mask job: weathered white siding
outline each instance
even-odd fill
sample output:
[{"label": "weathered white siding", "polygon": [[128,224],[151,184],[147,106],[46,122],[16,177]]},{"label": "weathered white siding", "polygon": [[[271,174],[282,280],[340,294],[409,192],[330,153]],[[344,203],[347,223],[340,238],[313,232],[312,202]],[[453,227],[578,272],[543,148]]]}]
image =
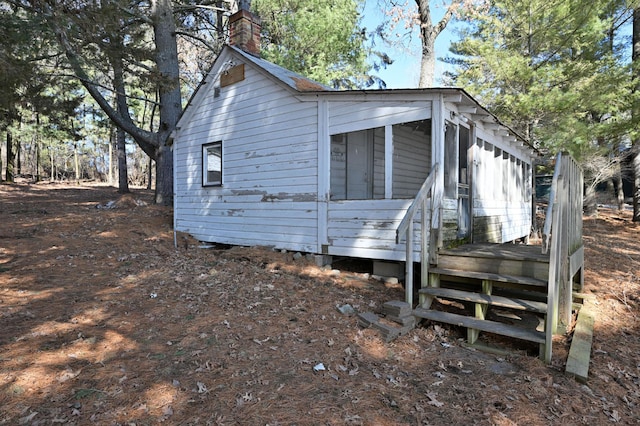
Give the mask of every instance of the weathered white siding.
[{"label": "weathered white siding", "polygon": [[506,242],[527,236],[531,230],[531,205],[526,203],[511,203],[507,205],[504,203],[487,200],[474,200],[474,241],[483,242]]},{"label": "weathered white siding", "polygon": [[486,141],[478,140],[474,148],[475,168],[475,188],[473,206],[473,218],[474,241],[503,242],[514,240],[526,236],[530,233],[532,221],[531,214],[531,165]]},{"label": "weathered white siding", "polygon": [[329,110],[329,134],[336,134],[360,130],[431,118],[431,101],[417,101],[395,100],[377,101],[355,101],[351,102],[335,101],[331,102]]},{"label": "weathered white siding", "polygon": [[[413,200],[356,200],[334,201],[329,203],[329,216],[328,235],[329,241],[328,254],[335,255],[399,261],[405,261],[405,240],[396,245],[396,230],[410,205]],[[414,232],[414,261],[419,261],[420,224],[416,221]]]},{"label": "weathered white siding", "polygon": [[[399,261],[405,260],[405,240],[396,245],[396,229],[436,160],[442,164],[444,119],[457,121],[464,110],[450,111],[445,109],[442,96],[428,91],[375,93],[369,92],[305,92],[295,90],[297,78],[285,81],[281,71],[227,47],[217,62],[216,67],[244,64],[244,75],[236,73],[232,84],[222,88],[214,77],[221,71],[214,69],[185,114],[174,136],[175,182],[175,230],[189,233],[199,240],[237,245],[261,245],[308,252]],[[530,225],[529,193],[526,188],[530,183],[530,166],[525,152],[516,147],[512,153],[510,142],[489,128],[491,123],[477,123],[478,133],[495,144],[476,148],[473,171],[475,188],[473,201],[474,227],[487,229],[486,238],[505,241],[525,235]],[[355,133],[371,135],[366,145],[355,145],[361,154],[366,147],[366,171],[373,174],[367,200],[337,200],[350,194],[330,194],[331,190],[347,182],[357,189],[358,182],[351,182],[346,166],[341,165],[349,153],[359,160],[364,159],[348,144],[331,144],[331,135]],[[202,145],[222,141],[222,186],[202,187]],[[458,201],[452,193],[442,204],[444,233],[455,237],[458,215]],[[413,261],[419,261],[420,225],[415,223]],[[431,119],[419,130],[397,125]],[[448,103],[462,102],[462,94],[450,94]],[[467,103],[465,111],[476,110]]]},{"label": "weathered white siding", "polygon": [[[199,240],[240,245],[264,245],[311,252],[317,251],[317,189],[318,179],[317,140],[317,103],[299,101],[290,92],[250,66],[245,66],[245,80],[220,88],[220,97],[214,97],[213,86],[209,88],[191,113],[189,122],[182,123],[174,143],[175,154],[176,192],[175,217],[176,230],[190,233]],[[223,187],[202,187],[202,144],[222,140],[223,158]]]}]

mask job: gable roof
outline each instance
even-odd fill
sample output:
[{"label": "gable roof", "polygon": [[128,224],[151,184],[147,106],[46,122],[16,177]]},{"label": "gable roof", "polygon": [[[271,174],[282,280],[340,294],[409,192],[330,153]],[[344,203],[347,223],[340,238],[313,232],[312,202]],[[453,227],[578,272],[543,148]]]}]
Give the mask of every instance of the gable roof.
[{"label": "gable roof", "polygon": [[268,77],[274,79],[288,88],[296,92],[337,92],[337,90],[310,79],[280,66],[250,54],[234,46],[226,44],[213,63],[206,75],[193,92],[181,114],[176,125],[176,130],[172,131],[171,139],[175,138],[175,131],[179,129],[183,121],[189,120],[193,106],[199,103],[199,98],[203,96],[203,87],[215,80],[214,70],[218,69],[224,71],[225,66],[233,65],[233,60],[226,59],[231,55],[238,55],[248,62],[254,65]]},{"label": "gable roof", "polygon": [[249,61],[294,90],[301,92],[313,92],[336,91],[335,89],[315,81],[263,59],[250,54],[234,46],[224,46],[234,51],[245,59]]}]

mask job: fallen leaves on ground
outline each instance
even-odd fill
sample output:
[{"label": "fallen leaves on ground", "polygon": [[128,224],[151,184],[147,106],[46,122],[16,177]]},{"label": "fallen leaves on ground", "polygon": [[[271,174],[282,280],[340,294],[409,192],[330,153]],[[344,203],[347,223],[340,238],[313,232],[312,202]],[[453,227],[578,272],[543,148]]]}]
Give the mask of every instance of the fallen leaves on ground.
[{"label": "fallen leaves on ground", "polygon": [[569,339],[561,337],[555,345],[553,363],[547,367],[536,358],[536,348],[515,346],[515,354],[496,356],[463,347],[461,329],[428,322],[396,340],[386,344],[374,330],[358,328],[356,316],[341,313],[337,308],[349,305],[357,312],[379,310],[384,302],[403,298],[403,287],[371,279],[367,263],[337,259],[332,267],[343,272],[321,269],[306,257],[258,247],[218,247],[202,249],[186,235],[173,236],[171,209],[153,205],[151,192],[139,190],[121,199],[113,188],[97,185],[17,184],[0,187],[0,424],[164,424],[331,425],[404,425],[475,424],[516,425],[640,423],[639,305],[640,301],[640,227],[630,222],[630,214],[607,211],[585,221],[586,291],[596,295],[596,323],[589,382],[583,385],[563,374]]}]

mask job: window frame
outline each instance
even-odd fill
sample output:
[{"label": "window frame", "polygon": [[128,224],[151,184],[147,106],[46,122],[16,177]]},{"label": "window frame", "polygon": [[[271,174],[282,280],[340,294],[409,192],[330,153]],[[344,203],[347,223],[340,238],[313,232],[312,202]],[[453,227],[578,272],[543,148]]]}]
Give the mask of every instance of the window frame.
[{"label": "window frame", "polygon": [[[215,142],[207,143],[202,145],[202,156],[201,160],[202,172],[202,187],[221,187],[223,184],[223,146],[222,141],[217,141]],[[208,174],[210,170],[209,169],[209,149],[218,147],[220,154],[220,163],[219,170],[220,176],[219,180],[209,180]],[[215,172],[217,170],[211,170]]]}]

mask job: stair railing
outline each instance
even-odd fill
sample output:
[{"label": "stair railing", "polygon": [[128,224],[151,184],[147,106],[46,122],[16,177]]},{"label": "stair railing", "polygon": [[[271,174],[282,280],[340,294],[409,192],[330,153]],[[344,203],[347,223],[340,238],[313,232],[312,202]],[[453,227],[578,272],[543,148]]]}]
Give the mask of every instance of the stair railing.
[{"label": "stair railing", "polygon": [[[436,162],[404,216],[396,231],[396,243],[400,243],[404,236],[406,243],[405,282],[405,301],[413,306],[414,225],[414,221],[419,211],[421,212],[420,221],[421,226],[420,243],[421,278],[423,287],[427,285],[429,261],[435,258],[440,240],[441,219],[440,208],[442,193],[439,183],[440,166]],[[429,222],[429,212],[431,220]]]},{"label": "stair railing", "polygon": [[582,231],[583,189],[583,177],[581,169],[572,157],[566,153],[559,153],[556,158],[555,168],[543,232],[543,254],[550,250],[549,277],[547,301],[547,314],[545,328],[546,340],[545,359],[549,360],[551,356],[551,340],[553,335],[569,327],[571,321],[573,297],[572,296],[574,276],[580,272],[582,281],[582,272],[584,263],[583,254]]}]

